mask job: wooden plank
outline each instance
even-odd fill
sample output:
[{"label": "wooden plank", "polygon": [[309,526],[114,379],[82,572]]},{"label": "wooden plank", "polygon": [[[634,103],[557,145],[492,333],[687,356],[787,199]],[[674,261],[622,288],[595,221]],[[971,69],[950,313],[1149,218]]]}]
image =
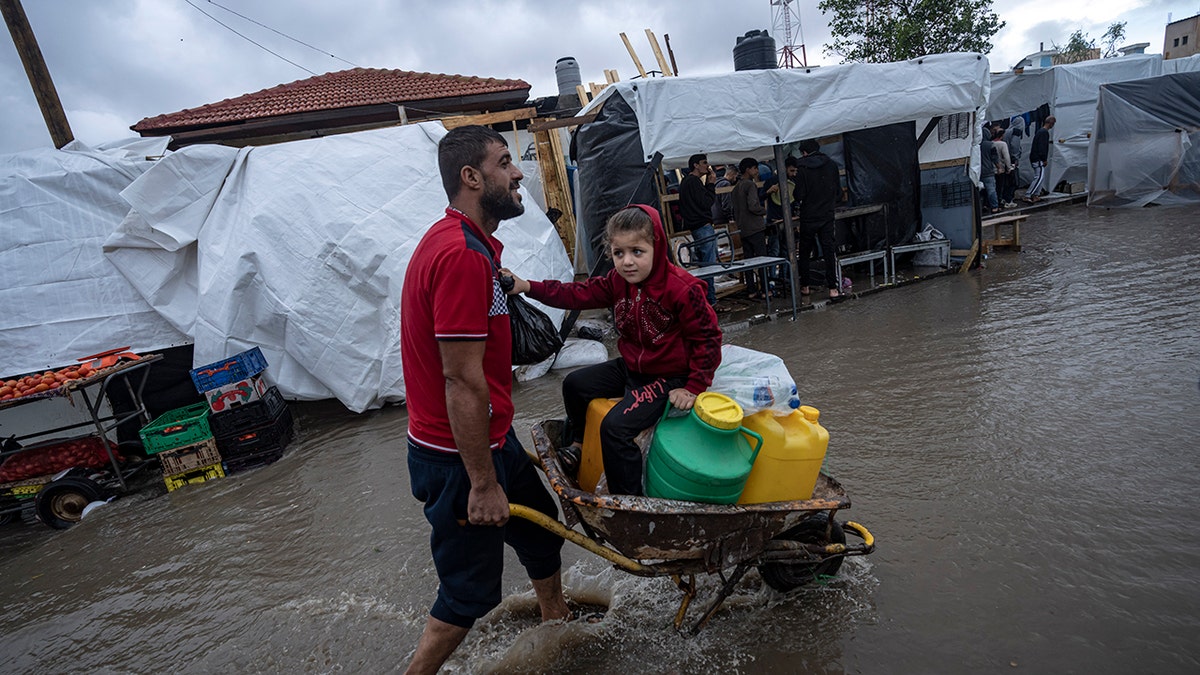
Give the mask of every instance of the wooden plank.
[{"label": "wooden plank", "polygon": [[966,258],[959,270],[959,274],[965,274],[970,268],[973,263],[975,258],[978,253],[980,248],[980,244],[979,240],[975,240],[967,253]]},{"label": "wooden plank", "polygon": [[1029,215],[1020,214],[1016,215],[988,218],[983,220],[982,224],[986,226],[995,225],[999,225],[1011,223],[1019,223],[1027,219]]},{"label": "wooden plank", "polygon": [[556,208],[563,214],[554,225],[569,257],[573,262],[576,243],[577,227],[570,194],[570,190],[558,131],[534,131],[537,156],[547,208]]},{"label": "wooden plank", "polygon": [[447,117],[440,120],[447,130],[469,125],[488,125],[506,122],[514,122],[518,120],[533,119],[536,115],[536,108],[530,107],[520,109],[475,115]]},{"label": "wooden plank", "polygon": [[565,127],[574,127],[589,123],[595,120],[599,113],[592,113],[587,115],[575,117],[570,117],[559,119],[540,119],[530,123],[528,130],[533,132]]},{"label": "wooden plank", "polygon": [[659,65],[664,77],[674,76],[668,62],[665,57],[653,32],[647,27],[645,33],[650,44],[654,55]]},{"label": "wooden plank", "polygon": [[944,160],[932,162],[922,163],[918,166],[922,170],[939,169],[943,168],[960,167],[965,166],[968,161],[968,158],[962,158],[960,159]]},{"label": "wooden plank", "polygon": [[588,86],[591,96],[593,100],[603,91],[603,86],[599,85],[595,83],[589,82]]},{"label": "wooden plank", "polygon": [[644,78],[649,77],[638,57],[625,33],[623,32],[619,34],[639,73],[640,77]]},{"label": "wooden plank", "polygon": [[604,72],[606,80],[606,83],[611,84],[615,83],[619,81],[619,79],[616,74],[616,71],[611,69],[605,69]]},{"label": "wooden plank", "polygon": [[582,84],[576,86],[576,90],[580,100],[582,106],[586,106],[589,101],[591,100]]}]

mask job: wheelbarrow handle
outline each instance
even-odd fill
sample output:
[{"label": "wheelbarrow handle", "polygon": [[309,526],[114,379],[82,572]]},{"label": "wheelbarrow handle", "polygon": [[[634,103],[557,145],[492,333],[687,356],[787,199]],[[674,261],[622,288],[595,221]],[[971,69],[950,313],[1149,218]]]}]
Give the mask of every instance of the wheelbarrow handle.
[{"label": "wheelbarrow handle", "polygon": [[541,512],[526,506],[509,502],[510,515],[527,520],[607,560],[617,566],[634,573],[646,573],[649,569],[640,563],[602,545],[582,534],[566,527],[558,521]]}]

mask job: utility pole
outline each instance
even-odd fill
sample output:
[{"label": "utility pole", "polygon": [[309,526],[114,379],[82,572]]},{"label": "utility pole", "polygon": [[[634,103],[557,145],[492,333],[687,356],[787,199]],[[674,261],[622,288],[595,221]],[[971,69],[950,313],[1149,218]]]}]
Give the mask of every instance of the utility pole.
[{"label": "utility pole", "polygon": [[0,0],[0,7],[17,51],[21,58],[54,145],[60,149],[71,142],[74,138],[42,54],[19,0]]}]

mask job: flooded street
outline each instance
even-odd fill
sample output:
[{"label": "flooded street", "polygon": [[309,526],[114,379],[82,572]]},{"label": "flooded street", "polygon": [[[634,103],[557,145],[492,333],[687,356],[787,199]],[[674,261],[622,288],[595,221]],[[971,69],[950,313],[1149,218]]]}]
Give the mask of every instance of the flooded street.
[{"label": "flooded street", "polygon": [[[778,354],[788,363],[804,403],[819,408],[831,438],[825,469],[842,482],[854,503],[844,517],[864,523],[878,538],[876,554],[848,560],[832,582],[783,595],[771,590],[752,572],[700,636],[685,640],[669,625],[680,596],[669,580],[631,577],[568,543],[564,548],[568,596],[576,602],[609,607],[601,622],[537,627],[535,602],[510,551],[505,590],[516,594],[480,623],[447,665],[449,672],[702,673],[972,672],[1191,673],[1200,669],[1200,545],[1193,536],[1200,505],[1200,248],[1196,238],[1197,208],[1096,212],[1074,206],[1033,213],[1023,228],[1024,253],[997,253],[981,272],[941,277],[725,335],[728,342]],[[404,666],[416,643],[437,584],[427,544],[428,526],[408,489],[402,407],[354,416],[334,402],[294,404],[299,434],[284,459],[269,467],[165,495],[151,492],[115,501],[63,533],[25,522],[0,530],[0,672],[314,672],[385,673]],[[561,415],[559,371],[516,387],[517,428],[526,444],[533,421]]]}]

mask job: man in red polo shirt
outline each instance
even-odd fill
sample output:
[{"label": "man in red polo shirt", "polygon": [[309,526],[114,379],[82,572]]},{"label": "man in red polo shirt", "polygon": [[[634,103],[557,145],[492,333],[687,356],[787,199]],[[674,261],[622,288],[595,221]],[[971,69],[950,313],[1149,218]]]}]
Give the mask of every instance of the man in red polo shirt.
[{"label": "man in red polo shirt", "polygon": [[475,621],[500,603],[504,543],[512,545],[531,579],[544,620],[565,619],[570,614],[561,590],[561,539],[526,520],[509,520],[509,499],[556,517],[557,509],[512,429],[511,372],[511,336],[506,297],[498,282],[502,244],[492,236],[500,221],[523,214],[518,187],[522,176],[500,134],[483,126],[465,126],[450,131],[439,143],[438,162],[450,206],[417,245],[406,273],[401,302],[401,348],[408,412],[408,463],[413,496],[425,503],[424,512],[432,527],[431,548],[440,586],[408,673],[435,673],[463,639]]}]

